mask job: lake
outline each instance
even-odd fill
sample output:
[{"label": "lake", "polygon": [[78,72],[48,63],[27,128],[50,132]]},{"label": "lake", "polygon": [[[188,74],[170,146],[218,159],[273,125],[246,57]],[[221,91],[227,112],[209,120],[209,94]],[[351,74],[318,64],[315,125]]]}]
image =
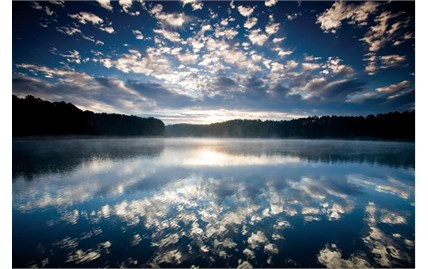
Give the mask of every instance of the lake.
[{"label": "lake", "polygon": [[241,268],[262,267],[415,267],[415,145],[411,143],[329,140],[208,139],[13,139],[13,267],[237,267]]}]

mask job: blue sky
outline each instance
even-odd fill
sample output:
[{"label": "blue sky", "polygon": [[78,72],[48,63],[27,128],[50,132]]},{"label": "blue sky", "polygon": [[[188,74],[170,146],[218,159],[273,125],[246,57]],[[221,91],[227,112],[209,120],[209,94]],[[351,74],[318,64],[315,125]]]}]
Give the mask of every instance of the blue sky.
[{"label": "blue sky", "polygon": [[182,122],[195,123],[209,123],[237,118],[281,120],[311,115],[361,115],[414,109],[415,35],[414,17],[415,7],[414,2],[328,2],[258,1],[122,1],[67,1],[13,2],[13,64],[13,94],[20,96],[32,95],[46,100],[71,102],[80,108],[101,112],[121,113],[157,117],[169,124]]}]

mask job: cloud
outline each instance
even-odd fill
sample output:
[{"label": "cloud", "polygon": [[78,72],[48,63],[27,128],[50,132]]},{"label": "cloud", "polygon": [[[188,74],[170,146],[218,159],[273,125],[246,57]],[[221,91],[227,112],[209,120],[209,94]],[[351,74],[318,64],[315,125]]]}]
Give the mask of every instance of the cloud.
[{"label": "cloud", "polygon": [[249,17],[253,12],[255,9],[255,7],[250,7],[238,6],[238,11],[241,15],[245,17]]},{"label": "cloud", "polygon": [[273,6],[279,1],[277,0],[265,0],[265,5],[269,7]]},{"label": "cloud", "polygon": [[161,35],[168,40],[172,42],[180,42],[182,41],[180,37],[179,33],[171,31],[170,31],[163,29],[154,29],[153,32]]},{"label": "cloud", "polygon": [[188,4],[191,4],[193,11],[202,9],[203,7],[203,3],[201,1],[197,0],[179,0],[183,3],[183,7],[184,6]]},{"label": "cloud", "polygon": [[[350,66],[341,64],[342,60],[341,59],[337,57],[333,58],[334,57],[329,57],[326,63],[323,67],[329,69],[330,70],[326,72],[327,74],[331,72],[336,75],[341,75],[346,77],[350,77],[354,75],[355,73],[354,69]],[[326,71],[326,69],[323,70]]]},{"label": "cloud", "polygon": [[279,29],[280,24],[278,23],[268,23],[270,24],[266,25],[266,29],[265,27],[266,32],[269,36],[276,33]]},{"label": "cloud", "polygon": [[305,70],[313,70],[318,69],[322,66],[320,64],[316,63],[302,63],[301,66],[302,64],[302,69]]},{"label": "cloud", "polygon": [[326,10],[322,14],[317,16],[317,24],[320,24],[321,29],[325,32],[328,33],[328,32],[335,33],[338,28],[342,25],[342,20],[349,20],[348,24],[367,25],[367,19],[370,14],[375,12],[380,4],[375,2],[368,1],[361,4],[349,4],[343,1],[336,1],[332,6],[332,7]]},{"label": "cloud", "polygon": [[250,246],[250,248],[254,249],[258,247],[259,245],[263,245],[267,243],[268,241],[268,239],[262,231],[257,231],[256,233],[252,233],[250,237],[249,237],[247,241]]},{"label": "cloud", "polygon": [[275,38],[273,39],[273,43],[278,43],[284,40],[286,38],[283,37],[281,38]]},{"label": "cloud", "polygon": [[137,40],[143,40],[144,38],[143,33],[142,35],[141,31],[137,30],[132,30],[132,32]]},{"label": "cloud", "polygon": [[113,11],[113,8],[110,2],[110,0],[97,0],[98,3],[104,8],[110,11]]},{"label": "cloud", "polygon": [[45,11],[46,15],[51,16],[55,13],[51,10],[50,9],[48,6],[45,6]]},{"label": "cloud", "polygon": [[250,30],[248,37],[252,43],[260,46],[264,46],[263,45],[268,39],[269,38],[268,35],[264,34],[260,29]]},{"label": "cloud", "polygon": [[80,34],[82,33],[80,29],[73,27],[61,26],[63,27],[57,27],[56,29],[57,31],[67,35],[71,35]]},{"label": "cloud", "polygon": [[73,63],[80,64],[82,59],[81,60],[80,53],[76,50],[69,51],[69,54],[62,54],[60,53],[54,48],[51,52],[56,55],[58,55],[67,59],[67,62]]},{"label": "cloud", "polygon": [[115,32],[115,31],[113,27],[109,26],[105,27],[99,27],[99,29],[110,34],[116,33]]},{"label": "cloud", "polygon": [[131,0],[119,0],[119,5],[123,8],[121,9],[127,13],[129,13],[129,9],[132,7],[133,3],[133,1]]},{"label": "cloud", "polygon": [[101,254],[97,251],[90,249],[86,251],[79,249],[74,254],[69,256],[66,262],[74,262],[78,264],[81,264],[89,262],[97,259],[101,257]]},{"label": "cloud", "polygon": [[[47,82],[43,80],[25,77],[15,77],[13,80],[13,92],[19,96],[33,95],[51,101],[59,101],[66,100],[74,104],[82,109],[86,109],[98,112],[123,113],[141,113],[142,110],[155,104],[153,100],[147,98],[142,94],[128,86],[123,81],[115,79],[96,78],[84,73],[77,72],[72,69],[60,69],[28,64],[21,64],[16,67],[26,69],[36,75],[41,75],[49,79],[56,79]],[[75,194],[74,193],[64,194],[66,196]],[[79,199],[80,195],[76,195],[76,199]],[[52,202],[56,199],[48,199]],[[79,95],[74,94],[79,91]]]},{"label": "cloud", "polygon": [[33,2],[31,7],[37,10],[42,10],[43,8],[39,3],[34,1],[35,2]]},{"label": "cloud", "polygon": [[279,251],[276,245],[271,243],[270,243],[264,246],[264,252],[270,254],[278,254],[279,252]]},{"label": "cloud", "polygon": [[392,212],[387,210],[383,210],[379,220],[382,223],[390,224],[392,225],[403,224],[407,224],[407,222],[406,218],[402,216],[395,212]]},{"label": "cloud", "polygon": [[250,29],[256,25],[257,23],[257,18],[255,17],[250,18],[250,16],[245,23],[244,26],[245,28]]},{"label": "cloud", "polygon": [[351,255],[349,259],[342,258],[342,254],[335,244],[326,245],[324,249],[320,250],[319,254],[317,256],[318,261],[322,264],[328,268],[370,268],[372,267],[368,261],[363,257],[357,256],[354,254]]},{"label": "cloud", "polygon": [[287,14],[286,17],[288,21],[292,21],[296,19],[300,16],[301,16],[301,13],[290,13],[292,14]]},{"label": "cloud", "polygon": [[43,73],[45,77],[50,78],[54,76],[63,76],[76,74],[77,73],[73,70],[67,70],[63,69],[51,68],[44,66],[22,63],[24,64],[19,64],[15,65],[19,68],[22,68],[27,69],[33,72],[38,72]]},{"label": "cloud", "polygon": [[77,14],[69,14],[69,18],[70,17],[77,20],[78,22],[82,24],[86,24],[88,22],[92,23],[94,25],[98,25],[104,22],[105,21],[93,13],[87,12],[80,12]]},{"label": "cloud", "polygon": [[385,55],[383,56],[379,56],[379,58],[381,62],[381,69],[392,68],[397,67],[402,65],[407,61],[406,56],[402,55]]},{"label": "cloud", "polygon": [[[374,19],[376,25],[370,27],[364,36],[364,37],[359,40],[365,42],[368,47],[369,52],[364,56],[366,56],[364,60],[367,61],[366,72],[370,75],[374,75],[379,68],[377,65],[378,58],[382,61],[383,56],[377,58],[376,53],[388,43],[393,42],[393,45],[397,45],[402,44],[403,40],[407,40],[408,36],[400,41],[395,39],[398,35],[398,30],[407,27],[408,21],[404,22],[399,21],[394,23],[390,26],[389,21],[403,14],[399,13],[393,14],[388,11],[384,11]],[[399,55],[393,55],[397,57],[392,56],[384,58],[384,64],[382,64],[380,68],[383,69],[388,68],[388,59],[392,60],[397,59],[396,63],[393,63],[391,67],[395,67],[399,65],[405,61],[405,59],[401,59]]]},{"label": "cloud", "polygon": [[162,6],[160,5],[156,5],[158,6],[153,7],[151,11],[160,22],[169,26],[176,27],[181,27],[185,24],[190,21],[190,18],[183,13],[165,13],[161,12],[162,10]]},{"label": "cloud", "polygon": [[397,84],[392,84],[386,87],[384,87],[376,88],[375,91],[381,93],[393,93],[399,91],[400,91],[409,87],[410,86],[410,82],[406,80],[403,81]]},{"label": "cloud", "polygon": [[242,261],[244,262],[240,261],[243,263],[240,263],[237,267],[237,269],[250,269],[254,267],[247,261]]},{"label": "cloud", "polygon": [[63,0],[49,0],[49,2],[55,5],[59,6],[64,7],[65,3],[65,1]]}]

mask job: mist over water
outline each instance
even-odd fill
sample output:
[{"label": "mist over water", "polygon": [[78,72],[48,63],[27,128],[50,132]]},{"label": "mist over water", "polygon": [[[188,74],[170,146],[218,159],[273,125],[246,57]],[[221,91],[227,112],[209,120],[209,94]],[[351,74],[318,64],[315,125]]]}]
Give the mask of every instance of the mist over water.
[{"label": "mist over water", "polygon": [[13,267],[192,267],[353,267],[414,267],[415,222],[414,169],[414,143],[324,140],[224,139],[61,139],[13,140]]}]

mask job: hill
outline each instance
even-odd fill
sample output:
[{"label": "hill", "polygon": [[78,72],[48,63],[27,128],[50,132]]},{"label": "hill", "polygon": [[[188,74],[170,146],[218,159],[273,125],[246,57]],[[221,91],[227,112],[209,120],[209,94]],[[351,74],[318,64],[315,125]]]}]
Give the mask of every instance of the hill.
[{"label": "hill", "polygon": [[12,132],[13,136],[29,136],[84,135],[117,136],[163,136],[165,127],[163,121],[153,118],[142,118],[135,116],[122,115],[118,114],[96,113],[89,111],[82,111],[71,103],[59,102],[52,103],[30,96],[22,99],[12,95]]}]

